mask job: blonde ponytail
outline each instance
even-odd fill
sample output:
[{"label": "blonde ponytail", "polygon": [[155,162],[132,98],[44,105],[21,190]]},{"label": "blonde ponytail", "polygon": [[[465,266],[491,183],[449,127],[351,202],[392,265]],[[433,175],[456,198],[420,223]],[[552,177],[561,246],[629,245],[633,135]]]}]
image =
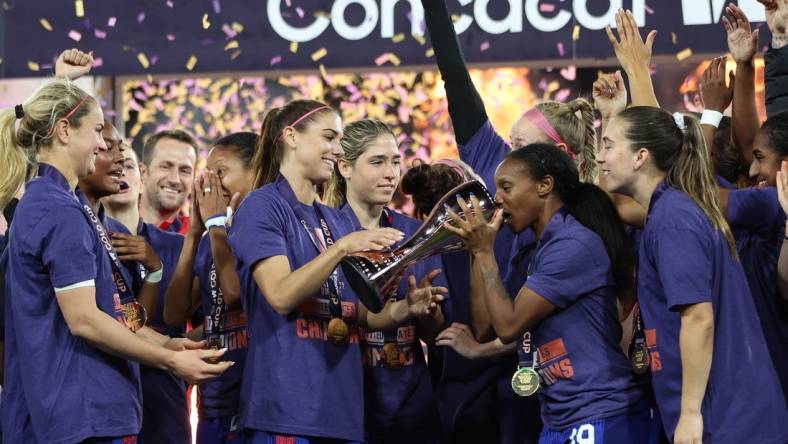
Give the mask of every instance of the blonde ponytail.
[{"label": "blonde ponytail", "polygon": [[[596,164],[595,160],[596,148],[596,135],[594,125],[594,113],[592,105],[585,98],[579,97],[567,103],[551,102],[538,103],[537,108],[541,111],[545,118],[559,134],[564,141],[569,145],[568,149],[577,155],[577,163],[581,182],[593,183],[596,178]],[[580,116],[576,115],[579,111]]]},{"label": "blonde ponytail", "polygon": [[17,141],[15,129],[16,117],[15,111],[10,109],[0,111],[0,210],[4,209],[25,181],[28,162],[28,157]]}]

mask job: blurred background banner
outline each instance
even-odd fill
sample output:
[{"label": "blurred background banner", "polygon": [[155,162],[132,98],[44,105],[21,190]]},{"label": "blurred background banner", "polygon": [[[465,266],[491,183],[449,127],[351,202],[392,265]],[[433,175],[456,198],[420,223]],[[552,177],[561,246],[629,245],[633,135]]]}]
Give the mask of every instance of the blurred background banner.
[{"label": "blurred background banner", "polygon": [[[99,63],[93,74],[100,76],[234,72],[388,68],[396,66],[431,66],[435,60],[426,37],[421,0],[18,0],[3,0],[0,77],[24,77],[50,75],[53,60],[64,47],[92,48]],[[659,29],[655,49],[656,61],[685,60],[724,52],[726,39],[720,20],[727,0],[447,0],[468,61],[479,65],[570,64],[581,66],[595,65],[614,56],[603,27],[614,24],[614,12],[620,8],[631,9],[644,30]],[[754,0],[737,1],[753,23],[765,20],[763,7]],[[762,42],[768,42],[768,32],[762,32]]]}]

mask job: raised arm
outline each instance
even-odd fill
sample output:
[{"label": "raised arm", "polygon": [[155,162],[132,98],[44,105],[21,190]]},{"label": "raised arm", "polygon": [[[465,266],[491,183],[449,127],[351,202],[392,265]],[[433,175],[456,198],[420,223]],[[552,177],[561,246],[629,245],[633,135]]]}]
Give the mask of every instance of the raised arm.
[{"label": "raised arm", "polygon": [[71,80],[75,80],[89,73],[94,63],[93,52],[86,53],[75,48],[61,52],[57,60],[55,66],[55,76],[67,78]]},{"label": "raised arm", "polygon": [[736,63],[736,79],[733,83],[732,134],[732,142],[738,148],[747,164],[751,163],[753,159],[752,149],[755,135],[760,126],[755,97],[755,70],[753,60],[757,52],[758,38],[758,30],[752,31],[748,20],[743,11],[734,4],[729,4],[726,9],[729,17],[723,17],[723,24],[726,31],[729,50],[731,55]]},{"label": "raised arm", "polygon": [[481,128],[488,119],[483,102],[470,77],[465,61],[445,0],[422,0],[427,28],[441,75],[444,81],[448,104],[448,108],[452,122],[456,139],[459,145],[466,145],[477,131]]},{"label": "raised arm", "polygon": [[705,143],[711,152],[714,148],[714,137],[720,122],[715,123],[710,119],[715,116],[721,118],[723,112],[727,109],[731,102],[733,95],[735,77],[731,73],[730,80],[730,84],[726,85],[725,79],[726,59],[724,56],[713,59],[710,64],[704,72],[700,87],[701,97],[704,107],[704,118],[700,121]]},{"label": "raised arm", "polygon": [[771,45],[765,56],[765,71],[764,76],[767,117],[788,109],[788,87],[786,83],[788,76],[788,31],[788,0],[757,0],[766,7],[767,24],[772,35]]},{"label": "raised arm", "polygon": [[615,19],[619,38],[617,40],[609,26],[606,30],[608,37],[614,49],[619,62],[629,78],[629,87],[632,98],[631,106],[646,106],[659,107],[651,79],[650,66],[653,42],[658,31],[654,30],[649,32],[644,43],[633,15],[629,10],[617,12]]}]

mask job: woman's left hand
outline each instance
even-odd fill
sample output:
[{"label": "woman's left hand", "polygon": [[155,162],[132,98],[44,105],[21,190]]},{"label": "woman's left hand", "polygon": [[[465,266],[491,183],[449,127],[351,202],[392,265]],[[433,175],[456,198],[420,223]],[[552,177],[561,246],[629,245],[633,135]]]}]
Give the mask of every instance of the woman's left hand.
[{"label": "woman's left hand", "polygon": [[444,287],[433,287],[432,282],[441,271],[439,268],[431,272],[427,275],[416,286],[416,279],[413,275],[409,275],[408,280],[408,291],[407,300],[409,315],[416,317],[424,317],[432,315],[436,313],[439,305],[444,299],[443,294],[448,293],[448,289]]},{"label": "woman's left hand", "polygon": [[115,232],[111,233],[112,243],[118,255],[118,259],[122,261],[136,261],[141,263],[149,273],[161,269],[162,265],[160,258],[152,247],[144,237]]},{"label": "woman's left hand", "polygon": [[491,221],[487,222],[482,212],[477,210],[481,208],[479,200],[475,196],[471,196],[471,203],[473,211],[468,205],[464,199],[458,196],[457,201],[463,212],[465,220],[449,208],[448,213],[455,225],[449,224],[444,225],[447,229],[462,238],[467,248],[472,254],[476,254],[484,252],[492,252],[495,239],[500,228],[503,222],[503,215],[501,210],[496,211]]}]

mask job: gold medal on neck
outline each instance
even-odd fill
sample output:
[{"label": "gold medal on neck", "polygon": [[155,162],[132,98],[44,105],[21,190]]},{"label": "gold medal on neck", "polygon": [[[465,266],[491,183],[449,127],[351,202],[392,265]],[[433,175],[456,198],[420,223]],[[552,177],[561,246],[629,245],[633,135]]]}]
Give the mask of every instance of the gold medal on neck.
[{"label": "gold medal on neck", "polygon": [[649,368],[650,362],[650,358],[648,350],[644,343],[636,343],[633,348],[631,357],[630,357],[634,372],[639,375],[647,372]]},{"label": "gold medal on neck", "polygon": [[518,395],[524,397],[531,396],[539,390],[540,384],[540,378],[537,372],[531,367],[520,367],[514,374],[511,381],[511,385],[514,392]]},{"label": "gold medal on neck", "polygon": [[339,346],[347,345],[350,335],[347,323],[342,318],[332,318],[329,322],[327,330],[327,337],[334,345]]},{"label": "gold medal on neck", "polygon": [[388,342],[384,344],[381,350],[381,360],[383,365],[386,369],[394,371],[402,368],[402,360],[400,356],[400,350],[399,345],[395,342]]},{"label": "gold medal on neck", "polygon": [[135,332],[142,328],[146,324],[147,316],[145,308],[136,301],[132,301],[121,306],[124,319],[126,326],[133,332]]}]

